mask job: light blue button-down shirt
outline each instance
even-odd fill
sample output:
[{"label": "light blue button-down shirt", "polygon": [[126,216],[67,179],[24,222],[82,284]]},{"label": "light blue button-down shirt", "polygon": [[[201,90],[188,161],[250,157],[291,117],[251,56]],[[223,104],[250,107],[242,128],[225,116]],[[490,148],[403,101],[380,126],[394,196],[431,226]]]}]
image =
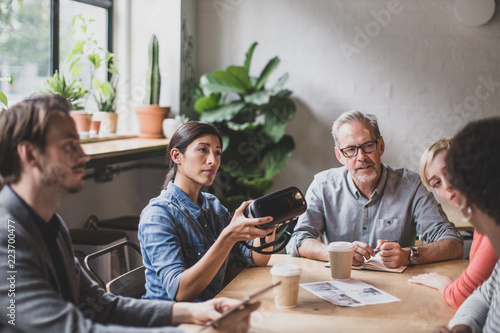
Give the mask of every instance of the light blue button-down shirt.
[{"label": "light blue button-down shirt", "polygon": [[362,241],[375,248],[379,239],[398,242],[403,247],[413,246],[417,234],[422,236],[425,242],[429,243],[444,239],[453,239],[462,242],[462,238],[454,227],[448,220],[442,209],[433,196],[422,184],[417,173],[404,169],[394,169],[382,163],[382,173],[378,184],[370,198],[363,197],[355,185],[346,167],[334,168],[316,174],[306,193],[307,211],[300,217],[291,240],[287,247],[287,252],[294,256],[299,256],[298,249],[304,240],[311,238],[319,238],[324,232],[328,241]]},{"label": "light blue button-down shirt", "polygon": [[[158,197],[152,199],[141,214],[138,234],[146,272],[146,293],[142,298],[173,300],[177,293],[182,272],[197,263],[215,242],[222,231],[231,221],[231,215],[215,196],[208,193],[200,192],[198,199],[198,204],[194,203],[183,191],[170,181],[166,190],[162,191]],[[228,260],[228,257],[208,286],[194,301],[201,301],[211,299],[221,290]],[[252,266],[251,251],[238,242],[233,249],[231,253]]]}]

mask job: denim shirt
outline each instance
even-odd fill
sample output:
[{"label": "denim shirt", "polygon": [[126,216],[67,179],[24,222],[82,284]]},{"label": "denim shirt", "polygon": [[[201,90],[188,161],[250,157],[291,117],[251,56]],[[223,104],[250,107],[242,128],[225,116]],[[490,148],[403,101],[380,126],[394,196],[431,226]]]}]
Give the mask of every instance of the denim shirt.
[{"label": "denim shirt", "polygon": [[382,173],[377,187],[369,198],[365,198],[356,187],[346,167],[334,168],[316,174],[306,193],[307,211],[300,216],[292,238],[287,246],[287,252],[294,256],[300,256],[298,250],[303,241],[309,238],[318,238],[324,233],[328,241],[362,241],[375,248],[379,239],[399,242],[402,247],[413,246],[417,234],[422,236],[425,242],[429,243],[444,239],[453,239],[462,242],[462,237],[450,222],[431,192],[424,187],[417,173],[404,169],[394,169],[382,163]]},{"label": "denim shirt", "polygon": [[[146,269],[146,292],[143,298],[152,299],[174,300],[178,290],[181,275],[184,271],[197,263],[215,242],[222,231],[231,221],[231,215],[215,196],[208,193],[200,192],[197,205],[185,193],[171,181],[166,190],[162,190],[159,196],[151,200],[141,213],[138,234],[141,245],[144,265]],[[216,275],[204,291],[194,301],[204,301],[212,298],[221,290],[228,259],[227,257]],[[232,253],[245,262],[252,265],[251,251],[239,243],[232,248]]]}]

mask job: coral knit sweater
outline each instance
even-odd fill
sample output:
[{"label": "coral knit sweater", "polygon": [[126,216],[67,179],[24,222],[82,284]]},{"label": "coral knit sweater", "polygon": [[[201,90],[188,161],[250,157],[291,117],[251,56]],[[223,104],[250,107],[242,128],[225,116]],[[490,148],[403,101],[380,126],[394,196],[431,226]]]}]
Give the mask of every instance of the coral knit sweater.
[{"label": "coral knit sweater", "polygon": [[473,237],[473,241],[471,245],[470,256],[470,262],[466,270],[462,273],[458,279],[447,284],[443,291],[443,297],[445,302],[456,309],[464,302],[466,298],[472,294],[483,282],[489,278],[494,267],[498,260],[498,258],[493,249],[489,239],[485,236],[480,234],[475,231]]}]

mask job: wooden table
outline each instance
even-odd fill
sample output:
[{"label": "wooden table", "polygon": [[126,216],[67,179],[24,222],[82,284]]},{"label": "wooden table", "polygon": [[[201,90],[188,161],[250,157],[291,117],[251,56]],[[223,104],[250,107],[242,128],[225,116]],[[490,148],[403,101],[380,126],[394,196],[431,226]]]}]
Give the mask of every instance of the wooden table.
[{"label": "wooden table", "polygon": [[[431,332],[438,327],[447,324],[456,311],[446,304],[437,290],[409,283],[408,280],[411,276],[424,273],[437,272],[456,279],[468,265],[468,260],[455,260],[444,262],[408,267],[404,273],[393,273],[353,270],[351,276],[376,287],[400,299],[400,302],[354,307],[341,307],[321,299],[300,287],[297,307],[290,309],[279,309],[274,306],[273,293],[269,292],[260,297],[261,307],[251,316],[251,332],[303,332],[307,333],[336,332]],[[287,255],[273,255],[267,267],[254,267],[243,270],[218,296],[241,299],[272,283],[270,269],[272,265],[281,262],[294,262],[302,267],[301,283],[317,282],[331,280],[329,268],[324,267],[324,262],[300,258],[293,258]],[[195,332],[200,328],[193,325],[181,325],[188,332]]]}]

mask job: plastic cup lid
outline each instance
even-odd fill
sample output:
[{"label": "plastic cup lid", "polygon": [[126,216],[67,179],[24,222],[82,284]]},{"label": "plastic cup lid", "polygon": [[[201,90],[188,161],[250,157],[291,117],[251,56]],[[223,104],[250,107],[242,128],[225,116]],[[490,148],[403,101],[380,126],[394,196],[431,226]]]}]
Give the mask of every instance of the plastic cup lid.
[{"label": "plastic cup lid", "polygon": [[301,274],[301,269],[299,265],[291,263],[278,263],[280,264],[275,264],[271,269],[271,274],[281,276],[295,276]]},{"label": "plastic cup lid", "polygon": [[337,242],[333,242],[328,245],[328,249],[329,251],[344,252],[348,252],[354,250],[355,246],[355,245],[349,242],[344,242],[341,241]]}]

